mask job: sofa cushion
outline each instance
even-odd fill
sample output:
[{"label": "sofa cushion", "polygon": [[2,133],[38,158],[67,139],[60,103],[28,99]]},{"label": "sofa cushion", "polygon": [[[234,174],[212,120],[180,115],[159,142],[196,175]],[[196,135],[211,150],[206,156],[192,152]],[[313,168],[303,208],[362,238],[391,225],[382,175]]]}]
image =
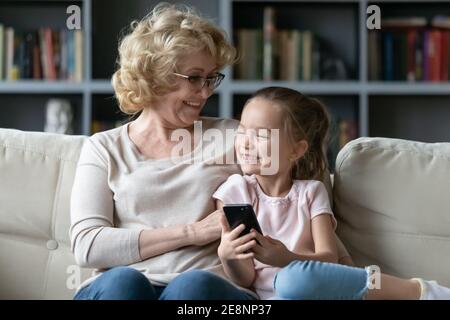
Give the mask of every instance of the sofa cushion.
[{"label": "sofa cushion", "polygon": [[376,138],[360,138],[347,144],[338,155],[334,180],[334,208],[339,222],[337,231],[356,263],[361,266],[373,264],[378,265],[382,272],[409,278],[417,276],[437,280],[443,285],[450,286],[450,208],[450,143],[422,143],[396,139]]},{"label": "sofa cushion", "polygon": [[22,131],[0,128],[0,298],[17,299],[70,299],[74,293],[74,285],[79,280],[72,278],[80,275],[82,281],[92,270],[75,270],[69,266],[75,265],[69,242],[70,209],[70,195],[77,162],[82,145],[86,137]]}]

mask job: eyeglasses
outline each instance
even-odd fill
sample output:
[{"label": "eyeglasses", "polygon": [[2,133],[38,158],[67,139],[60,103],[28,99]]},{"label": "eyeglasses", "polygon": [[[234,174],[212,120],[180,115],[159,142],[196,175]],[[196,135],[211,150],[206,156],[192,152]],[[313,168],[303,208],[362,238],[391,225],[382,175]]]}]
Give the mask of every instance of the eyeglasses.
[{"label": "eyeglasses", "polygon": [[189,82],[194,88],[199,89],[199,90],[204,88],[205,84],[207,84],[208,88],[212,90],[216,89],[220,84],[223,79],[224,79],[225,75],[221,73],[217,73],[213,76],[207,77],[206,78],[201,76],[189,76],[177,73],[172,73],[175,75],[183,78],[189,81]]}]

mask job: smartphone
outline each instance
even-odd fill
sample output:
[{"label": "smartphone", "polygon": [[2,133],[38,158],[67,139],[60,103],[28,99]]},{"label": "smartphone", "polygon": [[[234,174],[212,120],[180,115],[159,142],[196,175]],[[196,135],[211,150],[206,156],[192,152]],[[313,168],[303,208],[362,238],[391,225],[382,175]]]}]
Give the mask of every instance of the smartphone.
[{"label": "smartphone", "polygon": [[253,208],[250,204],[233,204],[229,205],[224,205],[223,208],[226,218],[232,230],[241,224],[245,224],[245,230],[239,235],[242,236],[246,234],[249,233],[252,228],[256,230],[262,235],[262,231]]}]

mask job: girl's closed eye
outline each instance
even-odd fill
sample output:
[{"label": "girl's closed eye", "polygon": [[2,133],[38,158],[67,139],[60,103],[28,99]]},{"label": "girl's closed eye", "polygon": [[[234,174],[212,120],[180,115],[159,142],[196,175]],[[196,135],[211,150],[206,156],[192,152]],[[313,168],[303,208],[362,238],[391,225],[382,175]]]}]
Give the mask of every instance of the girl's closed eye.
[{"label": "girl's closed eye", "polygon": [[253,135],[261,139],[266,139],[270,138],[270,129],[265,129],[267,128],[261,129],[249,129],[245,130],[242,126],[239,126],[236,132],[239,135],[249,135],[249,136]]},{"label": "girl's closed eye", "polygon": [[268,129],[259,129],[258,131],[257,138],[261,139],[266,140],[270,138],[270,130]]}]

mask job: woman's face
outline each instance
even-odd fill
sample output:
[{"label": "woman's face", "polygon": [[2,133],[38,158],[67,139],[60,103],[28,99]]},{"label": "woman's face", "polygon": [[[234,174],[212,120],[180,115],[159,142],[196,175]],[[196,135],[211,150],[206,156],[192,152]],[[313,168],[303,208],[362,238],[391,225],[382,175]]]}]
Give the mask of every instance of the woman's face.
[{"label": "woman's face", "polygon": [[[202,88],[195,86],[187,79],[177,76],[176,81],[177,89],[157,99],[156,103],[152,104],[152,109],[157,112],[167,127],[174,128],[182,128],[191,126],[199,117],[201,111],[205,105],[208,98],[212,95],[213,91],[206,85]],[[196,76],[207,77],[212,76],[217,72],[216,63],[212,56],[205,51],[200,51],[183,56],[177,66],[177,73],[187,76]]]},{"label": "woman's face", "polygon": [[[288,141],[283,128],[283,116],[279,107],[271,101],[261,98],[255,98],[248,102],[243,111],[235,142],[236,155],[242,170],[246,174],[268,175],[286,174],[291,168],[292,163],[289,159],[292,154],[294,149]],[[271,166],[274,170],[268,170]],[[272,129],[278,129],[276,132]],[[266,167],[266,171],[262,170]]]}]

